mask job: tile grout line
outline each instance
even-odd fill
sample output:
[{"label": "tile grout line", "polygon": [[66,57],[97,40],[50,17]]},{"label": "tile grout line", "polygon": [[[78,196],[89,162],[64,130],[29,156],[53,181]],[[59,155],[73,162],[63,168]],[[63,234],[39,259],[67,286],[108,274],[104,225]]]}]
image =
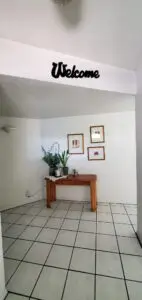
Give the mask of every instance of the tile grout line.
[{"label": "tile grout line", "polygon": [[[58,229],[58,232],[53,243],[52,244],[52,245],[46,259],[43,265],[42,266],[41,270],[38,276],[33,288],[29,297],[30,298],[31,298],[33,293],[35,289],[39,279],[43,270],[46,265],[46,263],[51,252],[54,246],[60,231],[60,229]],[[66,216],[68,212],[71,205],[72,204],[70,204],[67,210],[66,214]],[[64,222],[62,222],[61,227],[63,223]]]},{"label": "tile grout line", "polygon": [[72,246],[72,251],[68,267],[65,281],[62,293],[61,300],[63,300],[64,295],[67,282],[68,276],[70,269],[70,267],[74,251],[75,245],[77,238],[78,233],[81,220],[81,217],[83,212],[84,204],[83,204],[81,212],[79,221],[78,225],[78,229],[77,229],[75,238],[73,248]]},{"label": "tile grout line", "polygon": [[118,238],[116,232],[115,224],[112,211],[111,205],[110,203],[110,208],[113,222],[115,233],[115,235],[117,243],[119,254],[119,256],[121,264],[123,274],[125,286],[128,299],[129,300],[130,300],[129,294],[127,286],[125,274],[122,260],[119,246]]},{"label": "tile grout line", "polygon": [[[27,254],[30,250],[38,237],[40,234],[43,228],[42,227],[35,239],[30,242],[32,242],[30,248],[28,249],[23,257],[23,258],[18,265],[14,272],[9,279],[6,284],[6,286],[7,286],[12,278],[15,274],[18,269],[22,263],[23,261],[24,263],[24,258],[25,258]],[[15,242],[19,239],[20,235],[24,233],[23,232],[27,229],[28,225],[26,225],[24,229],[20,234],[19,236],[18,234],[18,236],[15,240]],[[39,214],[43,208],[37,213]],[[12,246],[11,244],[10,248]],[[37,216],[36,214],[35,217]]]}]

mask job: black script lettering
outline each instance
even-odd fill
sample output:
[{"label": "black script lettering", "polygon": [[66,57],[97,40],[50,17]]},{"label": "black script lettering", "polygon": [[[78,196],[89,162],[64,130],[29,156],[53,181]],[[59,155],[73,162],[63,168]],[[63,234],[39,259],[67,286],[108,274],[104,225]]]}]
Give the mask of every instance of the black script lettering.
[{"label": "black script lettering", "polygon": [[79,75],[79,78],[83,78],[84,76],[84,71],[82,70]]},{"label": "black script lettering", "polygon": [[66,72],[66,77],[69,78],[70,78],[72,73],[70,69],[67,69]]},{"label": "black script lettering", "polygon": [[94,73],[94,78],[96,78],[96,79],[100,77],[99,71],[97,69]]},{"label": "black script lettering", "polygon": [[59,78],[60,74],[62,77],[62,68],[61,70],[63,63],[64,62],[59,62],[58,64],[54,62],[52,64],[53,66],[51,72],[52,77],[57,78]]},{"label": "black script lettering", "polygon": [[88,78],[92,77],[90,78],[94,78],[94,72],[92,71],[85,71],[84,73],[84,77]]},{"label": "black script lettering", "polygon": [[94,70],[78,70],[74,64],[72,68],[72,69],[67,68],[67,64],[62,63],[64,62],[59,62],[57,63],[53,62],[52,64],[52,68],[51,73],[52,77],[57,78],[61,77],[74,78],[96,78],[96,79],[100,77],[99,71],[98,70],[92,71]]},{"label": "black script lettering", "polygon": [[77,70],[75,70],[74,75],[75,78],[78,78],[79,76],[79,71]]}]

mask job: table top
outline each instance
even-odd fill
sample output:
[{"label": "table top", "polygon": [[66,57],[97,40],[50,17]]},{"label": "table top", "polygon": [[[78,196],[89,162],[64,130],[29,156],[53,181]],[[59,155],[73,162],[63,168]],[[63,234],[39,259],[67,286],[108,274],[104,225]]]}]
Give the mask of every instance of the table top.
[{"label": "table top", "polygon": [[74,181],[78,182],[76,181],[80,182],[78,181],[85,182],[89,182],[93,180],[96,180],[97,179],[97,175],[93,174],[95,175],[91,174],[81,174],[77,175],[69,175],[66,177],[62,177],[56,178],[56,176],[54,181],[54,178],[52,178],[46,177],[45,180],[49,180],[57,182],[56,183],[64,181],[64,182],[67,181],[65,182],[70,181]]}]

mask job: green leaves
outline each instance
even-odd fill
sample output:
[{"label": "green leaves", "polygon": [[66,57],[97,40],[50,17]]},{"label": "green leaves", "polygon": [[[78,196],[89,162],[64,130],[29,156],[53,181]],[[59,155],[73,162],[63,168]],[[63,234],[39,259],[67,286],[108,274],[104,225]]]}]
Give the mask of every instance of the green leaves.
[{"label": "green leaves", "polygon": [[46,152],[46,151],[43,146],[41,147],[44,155],[42,158],[43,161],[48,164],[48,166],[52,168],[56,168],[57,166],[57,164],[58,166],[60,162],[59,155],[57,154],[53,154],[50,152]]},{"label": "green leaves", "polygon": [[63,167],[66,167],[69,157],[69,151],[67,150],[68,151],[63,151],[62,154],[59,154],[60,163],[61,163]]}]

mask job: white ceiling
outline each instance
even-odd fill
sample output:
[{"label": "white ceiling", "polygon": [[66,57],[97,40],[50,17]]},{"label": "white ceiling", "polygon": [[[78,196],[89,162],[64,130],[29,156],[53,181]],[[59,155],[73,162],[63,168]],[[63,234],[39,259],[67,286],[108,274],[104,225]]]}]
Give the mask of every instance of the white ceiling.
[{"label": "white ceiling", "polygon": [[74,0],[68,5],[64,7],[59,7],[53,3],[53,0],[0,0],[0,37],[22,42],[44,48],[49,49],[92,60],[129,69],[136,69],[142,48],[142,0]]},{"label": "white ceiling", "polygon": [[49,118],[56,117],[73,116],[91,114],[95,114],[126,111],[133,110],[135,109],[135,97],[129,95],[125,95],[117,93],[103,92],[90,89],[76,87],[66,86],[58,84],[45,83],[37,81],[16,78],[10,77],[0,76],[0,88],[1,110],[0,114],[4,116],[9,116],[31,118]]}]

